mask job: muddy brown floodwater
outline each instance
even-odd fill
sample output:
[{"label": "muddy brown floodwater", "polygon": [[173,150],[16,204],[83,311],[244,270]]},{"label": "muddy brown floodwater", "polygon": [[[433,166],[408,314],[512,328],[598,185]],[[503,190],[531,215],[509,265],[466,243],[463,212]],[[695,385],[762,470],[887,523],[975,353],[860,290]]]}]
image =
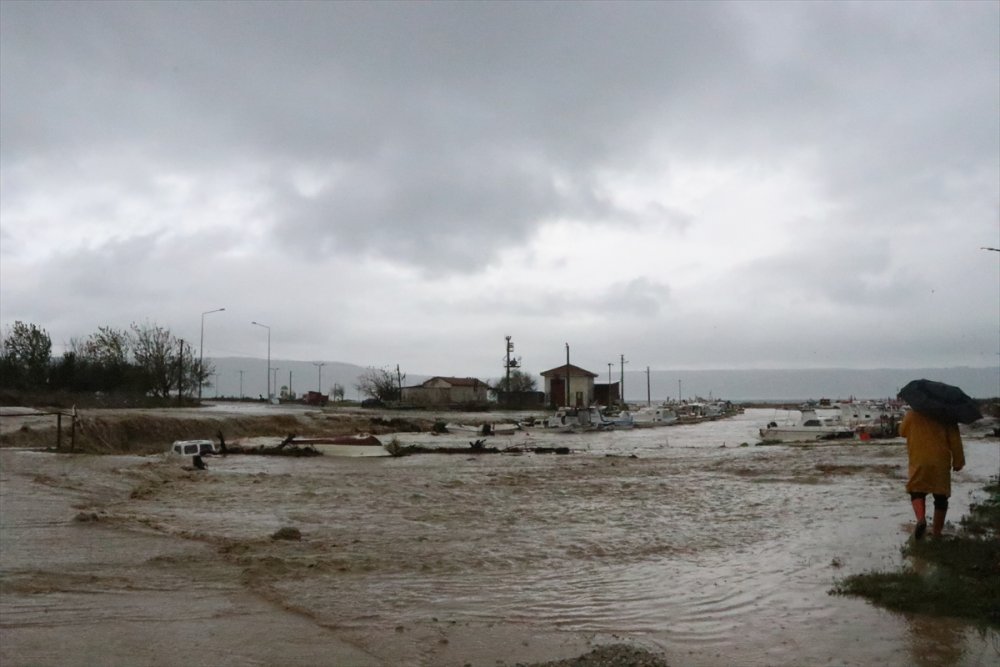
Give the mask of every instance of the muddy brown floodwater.
[{"label": "muddy brown floodwater", "polygon": [[[185,461],[163,457],[63,455],[9,449],[1,451],[0,661],[4,665],[467,665],[492,667],[570,657],[604,643],[625,642],[663,654],[671,665],[994,665],[1000,663],[1000,635],[955,622],[891,613],[857,599],[828,594],[839,577],[873,569],[896,569],[913,522],[904,486],[906,460],[902,441],[853,444],[754,446],[757,428],[776,417],[773,410],[750,410],[734,419],[697,425],[578,435],[546,435],[542,430],[489,440],[491,445],[555,444],[573,448],[572,455],[422,455],[399,458],[288,458],[236,456],[210,458],[207,472],[184,470]],[[957,521],[1000,465],[997,440],[966,438],[967,468],[955,476],[950,518]],[[456,444],[427,434],[399,434],[399,442]],[[296,528],[302,539],[270,539],[281,528]]]}]

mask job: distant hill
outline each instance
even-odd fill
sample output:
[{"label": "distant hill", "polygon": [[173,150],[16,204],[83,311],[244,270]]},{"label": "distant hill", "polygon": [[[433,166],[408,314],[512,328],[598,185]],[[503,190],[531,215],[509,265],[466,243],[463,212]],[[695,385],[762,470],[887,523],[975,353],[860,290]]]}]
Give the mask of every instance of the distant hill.
[{"label": "distant hill", "polygon": [[[280,359],[271,359],[271,368],[277,368],[276,377],[277,393],[291,382],[291,390],[300,396],[309,390],[316,391],[320,387],[323,394],[330,394],[335,383],[345,388],[345,398],[353,400],[363,399],[355,388],[359,378],[368,368],[348,363],[328,361],[319,369],[314,362]],[[217,357],[210,359],[218,375],[208,380],[213,384],[202,389],[203,398],[224,397],[240,397],[241,369],[243,397],[263,396],[266,392],[266,359],[242,357]],[[430,376],[406,374],[403,379],[403,385],[419,384]]]},{"label": "distant hill", "polygon": [[[896,369],[795,369],[683,371],[650,371],[649,376],[649,394],[654,401],[678,397],[679,390],[686,400],[696,396],[748,401],[791,401],[825,398],[882,398],[895,397],[899,389],[912,379],[926,378],[958,386],[973,398],[990,398],[1000,396],[1000,367],[982,368],[956,367],[950,368]],[[625,373],[625,396],[632,402],[646,401],[647,395],[646,372]]]},{"label": "distant hill", "polygon": [[[879,398],[894,397],[900,388],[912,379],[927,378],[956,385],[975,398],[1000,397],[1000,367],[979,368],[955,367],[950,368],[898,369],[816,369],[802,370],[780,369],[756,370],[654,370],[649,373],[649,395],[654,402],[677,397],[679,389],[684,398],[713,397],[739,401],[794,401],[823,398]],[[347,399],[361,399],[355,387],[367,367],[347,363],[328,361],[320,370],[312,362],[272,359],[271,368],[277,368],[277,387],[288,386],[291,371],[291,388],[298,396],[321,385],[322,393],[329,393],[335,383],[344,386]],[[212,358],[218,374],[218,395],[216,386],[204,387],[203,397],[240,396],[240,370],[243,370],[243,396],[261,396],[266,392],[265,359],[238,357]],[[647,398],[647,377],[645,371],[626,371],[625,376],[625,394],[630,402],[644,402]],[[432,376],[407,374],[403,385],[418,384]],[[544,388],[544,381],[537,375],[539,389]]]}]

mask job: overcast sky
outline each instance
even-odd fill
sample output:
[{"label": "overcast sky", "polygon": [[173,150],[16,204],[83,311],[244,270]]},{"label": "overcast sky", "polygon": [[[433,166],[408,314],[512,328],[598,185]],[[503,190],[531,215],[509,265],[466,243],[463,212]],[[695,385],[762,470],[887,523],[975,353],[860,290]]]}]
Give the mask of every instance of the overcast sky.
[{"label": "overcast sky", "polygon": [[265,356],[269,325],[273,358],[341,361],[419,374],[500,377],[507,334],[526,370],[536,373],[564,363],[568,342],[572,362],[601,374],[624,353],[628,370],[655,369],[996,366],[1000,360],[1000,253],[980,249],[1000,245],[1000,2],[781,3],[464,3],[4,2],[0,6],[0,325],[31,321],[49,331],[56,352],[103,327],[150,321],[197,345],[204,320],[205,356]]}]

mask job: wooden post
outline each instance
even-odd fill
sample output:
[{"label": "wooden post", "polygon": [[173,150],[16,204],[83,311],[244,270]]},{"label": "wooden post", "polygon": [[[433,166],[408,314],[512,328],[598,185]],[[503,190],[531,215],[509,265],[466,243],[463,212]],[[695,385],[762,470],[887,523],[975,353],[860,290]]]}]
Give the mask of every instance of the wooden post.
[{"label": "wooden post", "polygon": [[77,424],[77,410],[74,404],[72,411],[71,420],[70,452],[75,451],[75,439]]},{"label": "wooden post", "polygon": [[61,449],[62,429],[62,415],[61,411],[56,413],[57,419],[57,436],[56,449],[57,451]]}]

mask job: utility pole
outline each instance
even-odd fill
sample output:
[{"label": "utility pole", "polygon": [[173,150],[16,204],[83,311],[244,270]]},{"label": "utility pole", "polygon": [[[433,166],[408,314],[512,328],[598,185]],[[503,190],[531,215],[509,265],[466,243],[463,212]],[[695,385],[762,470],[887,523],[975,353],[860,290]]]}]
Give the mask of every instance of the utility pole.
[{"label": "utility pole", "polygon": [[[277,371],[281,369],[278,367],[270,368],[269,380],[273,380],[270,386],[276,399],[278,397],[277,382]],[[269,403],[271,399],[269,395],[268,401]]]},{"label": "utility pole", "polygon": [[625,399],[624,384],[624,365],[629,362],[625,360],[623,354],[620,355],[621,371],[621,378],[620,382],[621,386],[621,401],[623,406],[627,406],[627,403]]},{"label": "utility pole", "polygon": [[514,349],[514,345],[511,340],[511,336],[505,336],[506,344],[506,357],[505,361],[506,381],[506,385],[504,389],[504,402],[509,408],[511,400],[511,378],[510,380],[511,369],[520,367],[520,360],[511,358],[511,354]]},{"label": "utility pole", "polygon": [[402,379],[399,365],[397,364],[396,368],[398,391],[398,401],[402,402]]},{"label": "utility pole", "polygon": [[178,372],[178,405],[183,406],[183,366],[184,344],[183,339],[179,339],[180,349]]},{"label": "utility pole", "polygon": [[292,387],[292,371],[290,368],[289,373],[288,392],[288,396],[290,400],[293,394]]},{"label": "utility pole", "polygon": [[566,345],[566,394],[566,407],[571,407],[570,396],[570,350],[568,342],[564,345]]},{"label": "utility pole", "polygon": [[505,368],[506,374],[505,397],[505,403],[509,404],[510,380],[510,371],[511,365],[510,354],[512,349],[511,336],[507,335],[505,338],[506,342],[506,357]]},{"label": "utility pole", "polygon": [[608,379],[609,377],[608,386],[608,406],[609,408],[613,405],[612,400],[612,395],[611,391],[612,385],[612,370],[613,362],[608,362]]},{"label": "utility pole", "polygon": [[646,369],[647,381],[647,406],[651,406],[651,393],[650,372],[650,368],[648,365]]},{"label": "utility pole", "polygon": [[244,372],[246,372],[242,369],[238,371],[240,375],[240,399],[241,401],[244,397],[244,391],[243,386]]}]

